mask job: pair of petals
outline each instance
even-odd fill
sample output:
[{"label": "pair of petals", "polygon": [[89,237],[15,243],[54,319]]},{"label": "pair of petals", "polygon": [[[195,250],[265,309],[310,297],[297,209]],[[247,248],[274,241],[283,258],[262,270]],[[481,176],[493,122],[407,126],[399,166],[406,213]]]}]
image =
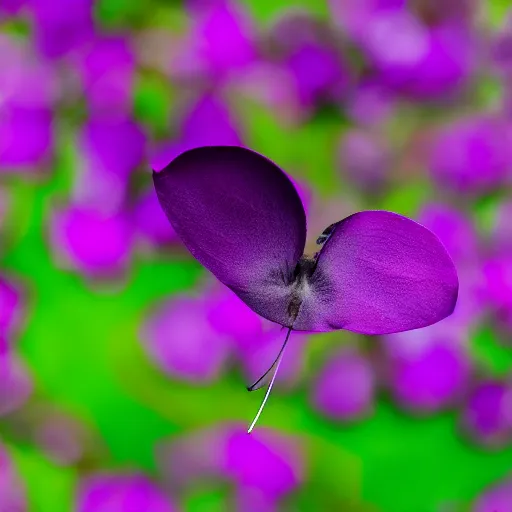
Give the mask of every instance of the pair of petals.
[{"label": "pair of petals", "polygon": [[238,147],[202,147],[183,153],[159,173],[154,173],[154,181],[159,201],[176,232],[193,255],[258,314],[284,326],[307,331],[328,331],[342,328],[366,334],[380,334],[398,332],[427,326],[451,314],[457,298],[458,280],[453,262],[437,237],[424,227],[400,215],[383,211],[367,211],[354,214],[337,223],[315,259],[303,257],[306,238],[306,214],[297,192],[283,171],[268,159],[252,151]]}]

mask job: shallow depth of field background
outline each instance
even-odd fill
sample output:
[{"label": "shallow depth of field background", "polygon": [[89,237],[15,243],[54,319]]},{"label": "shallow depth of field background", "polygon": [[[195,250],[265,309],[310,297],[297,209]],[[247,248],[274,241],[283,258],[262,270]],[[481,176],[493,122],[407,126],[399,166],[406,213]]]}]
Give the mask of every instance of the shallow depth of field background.
[{"label": "shallow depth of field background", "polygon": [[[512,512],[512,21],[505,0],[379,0],[192,0],[182,3],[160,0],[0,0],[0,512],[340,511],[351,512]],[[316,237],[331,223],[362,209],[389,209],[416,219],[437,233],[453,257],[460,275],[460,299],[454,316],[428,329],[378,339],[340,331],[322,335],[293,334],[283,368],[252,438],[245,435],[265,391],[248,393],[244,387],[267,369],[286,333],[257,317],[211,277],[184,249],[161,213],[152,188],[151,168],[159,170],[182,150],[206,144],[243,145],[265,154],[291,175],[299,190],[308,215],[308,250],[314,253]]]}]

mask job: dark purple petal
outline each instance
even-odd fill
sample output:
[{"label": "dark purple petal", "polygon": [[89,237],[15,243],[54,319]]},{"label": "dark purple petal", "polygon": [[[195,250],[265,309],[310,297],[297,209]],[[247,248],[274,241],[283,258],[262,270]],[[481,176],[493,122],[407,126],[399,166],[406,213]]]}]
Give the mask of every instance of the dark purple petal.
[{"label": "dark purple petal", "polygon": [[140,474],[96,474],[86,478],[79,487],[75,508],[76,512],[136,512],[140,511],[149,512],[172,512],[176,510],[166,495],[144,475]]},{"label": "dark purple petal", "polygon": [[162,172],[153,174],[160,203],[175,230],[192,254],[222,282],[228,286],[260,315],[284,325],[288,316],[288,286],[294,278],[293,273],[304,249],[306,234],[305,214],[299,196],[288,178],[276,165],[257,153],[239,147],[204,147],[186,152],[170,163]]},{"label": "dark purple petal", "polygon": [[435,235],[418,223],[396,214],[383,211],[368,211],[355,214],[338,223],[330,238],[326,241],[319,255],[317,267],[312,276],[294,328],[301,330],[327,331],[341,328],[368,334],[381,334],[404,331],[427,326],[439,321],[452,313],[457,299],[458,283],[457,272],[446,250]]}]

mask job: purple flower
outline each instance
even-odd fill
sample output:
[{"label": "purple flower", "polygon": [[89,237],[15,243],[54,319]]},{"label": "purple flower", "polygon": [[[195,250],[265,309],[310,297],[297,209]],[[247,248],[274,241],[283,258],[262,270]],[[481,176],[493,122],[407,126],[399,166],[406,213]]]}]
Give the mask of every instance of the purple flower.
[{"label": "purple flower", "polygon": [[469,383],[470,373],[470,364],[467,352],[459,339],[451,333],[443,334],[440,328],[433,326],[420,331],[414,331],[387,336],[384,343],[384,347],[386,354],[385,375],[394,398],[405,408],[412,411],[425,413],[434,412],[454,404],[462,395]]},{"label": "purple flower", "polygon": [[12,335],[18,328],[23,316],[23,302],[22,291],[18,283],[3,275],[0,275],[0,332],[3,335]]},{"label": "purple flower", "polygon": [[295,80],[299,100],[303,106],[310,107],[325,101],[333,101],[342,97],[349,85],[349,74],[347,66],[339,53],[333,48],[318,44],[311,43],[301,47],[289,55],[287,64]]},{"label": "purple flower", "polygon": [[236,71],[243,70],[256,59],[257,52],[254,42],[254,30],[248,18],[235,3],[226,0],[212,3],[193,10],[192,15],[192,39],[195,43],[198,56],[203,62],[209,75],[215,79],[222,79]]},{"label": "purple flower", "polygon": [[31,378],[25,366],[20,360],[9,348],[7,342],[4,338],[0,338],[0,417],[8,414],[21,407],[27,400],[31,394],[33,386]]},{"label": "purple flower", "polygon": [[510,127],[502,119],[476,115],[454,121],[439,129],[433,140],[429,164],[431,175],[440,186],[451,188],[454,192],[473,193],[483,193],[503,185],[510,169],[510,151],[508,141],[511,135]]},{"label": "purple flower", "polygon": [[[0,34],[0,93],[3,105],[28,109],[43,109],[51,107],[59,97],[61,87],[55,69],[48,65],[35,55],[30,46],[24,42],[4,34]],[[35,82],[38,86],[34,87]]]},{"label": "purple flower", "polygon": [[508,477],[507,478],[488,488],[484,492],[477,500],[473,508],[473,512],[506,512],[512,508],[512,478]]},{"label": "purple flower", "polygon": [[78,422],[70,417],[60,413],[53,412],[39,417],[35,426],[34,439],[38,446],[45,454],[49,458],[56,464],[63,466],[73,465],[79,462],[82,458],[84,454],[84,448],[85,434],[84,430]]},{"label": "purple flower", "polygon": [[477,385],[470,395],[463,411],[462,422],[464,429],[474,441],[485,446],[492,447],[501,446],[511,441],[512,437],[512,388],[504,382],[490,380],[481,382]]},{"label": "purple flower", "polygon": [[391,91],[378,82],[372,81],[367,81],[359,84],[348,98],[346,107],[347,113],[356,124],[366,126],[378,125],[386,122],[392,116],[395,106],[396,100]]},{"label": "purple flower", "polygon": [[183,117],[179,127],[179,138],[171,142],[158,147],[154,153],[151,162],[153,169],[160,170],[166,166],[170,159],[174,158],[184,151],[200,146],[221,145],[241,145],[241,140],[234,119],[226,104],[220,98],[207,93],[191,105]]},{"label": "purple flower", "polygon": [[93,0],[30,0],[30,6],[35,22],[35,35],[38,49],[46,58],[58,58],[70,52],[79,48],[92,39],[93,35]]},{"label": "purple flower", "polygon": [[50,221],[50,239],[56,256],[63,265],[83,273],[88,277],[99,278],[112,277],[124,271],[130,261],[133,238],[132,229],[127,217],[122,214],[104,214],[92,209],[69,205],[55,210]]},{"label": "purple flower", "polygon": [[130,112],[134,85],[135,59],[129,42],[126,38],[116,37],[104,37],[106,38],[95,39],[91,45],[85,49],[78,59],[78,67],[90,110],[94,112],[120,112],[125,114]]},{"label": "purple flower", "polygon": [[323,246],[315,260],[302,256],[306,236],[305,213],[297,193],[282,171],[267,159],[249,150],[237,147],[203,147],[183,153],[162,171],[154,174],[155,187],[161,204],[177,233],[196,257],[255,311],[271,321],[296,330],[327,331],[341,328],[371,334],[395,332],[431,325],[452,313],[455,304],[458,285],[455,268],[444,248],[432,233],[409,219],[387,212],[360,212],[334,225],[318,239]]},{"label": "purple flower", "polygon": [[93,117],[84,126],[80,136],[79,145],[82,152],[82,166],[80,170],[73,194],[75,203],[106,213],[118,212],[126,198],[129,179],[131,174],[143,161],[145,154],[145,135],[137,124],[127,117]]},{"label": "purple flower", "polygon": [[478,246],[478,236],[475,225],[469,215],[452,206],[437,203],[430,203],[424,206],[420,214],[420,223],[436,234],[447,249],[452,258],[460,265],[472,263],[478,258],[479,249]]},{"label": "purple flower", "polygon": [[135,473],[117,474],[104,473],[89,476],[81,483],[76,500],[75,511],[80,512],[172,512],[176,510],[169,497],[144,475]]},{"label": "purple flower", "polygon": [[49,159],[52,153],[53,137],[53,117],[50,110],[42,108],[29,108],[13,106],[8,106],[0,110],[0,173],[7,171],[24,169],[45,164]]},{"label": "purple flower", "polygon": [[258,509],[245,507],[251,495],[254,499],[253,507],[260,503],[262,511],[273,510],[285,496],[297,489],[303,479],[303,456],[301,448],[297,440],[268,429],[262,429],[249,437],[242,426],[228,424],[177,439],[159,447],[158,452],[161,470],[169,483],[183,490],[198,481],[211,480],[221,480],[236,484],[237,510],[242,511]]},{"label": "purple flower", "polygon": [[169,228],[169,224],[159,204],[155,191],[151,188],[143,192],[138,198],[134,207],[133,214],[133,218],[137,234],[144,242],[154,246],[158,246],[172,243],[177,241],[177,237],[173,230]]},{"label": "purple flower", "polygon": [[315,408],[328,418],[341,421],[353,421],[367,416],[372,412],[375,393],[375,381],[372,367],[368,359],[354,350],[344,350],[329,359],[320,371],[313,384],[312,401]]},{"label": "purple flower", "polygon": [[220,146],[199,148],[183,153],[159,173],[153,172],[154,182],[161,206],[180,238],[195,257],[258,314],[289,329],[284,344],[273,365],[249,390],[256,390],[275,366],[269,389],[273,383],[291,330],[323,332],[340,329],[369,334],[384,334],[415,329],[436,323],[452,313],[457,299],[458,279],[452,260],[436,236],[422,226],[400,215],[382,211],[359,212],[329,226],[318,238],[317,243],[323,247],[312,257],[303,256],[306,239],[306,215],[298,194],[285,174],[274,164],[262,156],[245,148]]},{"label": "purple flower", "polygon": [[300,105],[306,109],[310,109],[317,106],[323,102],[332,102],[343,99],[351,80],[350,72],[344,57],[336,43],[336,39],[330,28],[305,14],[294,13],[285,16],[276,23],[272,29],[271,40],[275,48],[271,59],[281,61],[285,69],[289,70],[294,82],[294,88]]},{"label": "purple flower", "polygon": [[180,297],[165,302],[154,310],[146,321],[141,332],[141,339],[146,350],[155,364],[172,377],[193,382],[203,383],[211,381],[217,378],[227,360],[230,349],[230,344],[227,338],[213,329],[208,320],[208,301],[199,298],[185,297]]},{"label": "purple flower", "polygon": [[343,136],[338,149],[338,158],[340,170],[347,175],[350,180],[356,183],[366,190],[372,190],[380,188],[386,182],[386,175],[390,168],[391,162],[391,156],[390,151],[378,137],[370,133],[362,130],[352,129],[345,133]]},{"label": "purple flower", "polygon": [[7,451],[4,446],[0,443],[0,511],[4,512],[24,512],[27,510],[27,506],[24,489],[16,473]]}]

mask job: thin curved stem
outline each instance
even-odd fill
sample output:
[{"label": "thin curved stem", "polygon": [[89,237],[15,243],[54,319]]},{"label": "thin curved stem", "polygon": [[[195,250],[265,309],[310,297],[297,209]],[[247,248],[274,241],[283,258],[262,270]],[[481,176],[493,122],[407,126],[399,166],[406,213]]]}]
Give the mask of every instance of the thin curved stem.
[{"label": "thin curved stem", "polygon": [[263,410],[271,391],[279,369],[289,337],[290,337],[291,329],[289,329],[286,338],[280,351],[275,361],[269,369],[257,382],[259,382],[275,367],[273,375],[259,409],[253,421],[248,429],[248,434],[251,433],[259,418]]},{"label": "thin curved stem", "polygon": [[256,381],[251,385],[247,387],[247,390],[251,392],[260,389],[264,380],[273,369],[284,352],[286,346],[290,337],[291,329],[288,329],[287,335],[281,348],[276,358],[272,364],[266,372]]}]

